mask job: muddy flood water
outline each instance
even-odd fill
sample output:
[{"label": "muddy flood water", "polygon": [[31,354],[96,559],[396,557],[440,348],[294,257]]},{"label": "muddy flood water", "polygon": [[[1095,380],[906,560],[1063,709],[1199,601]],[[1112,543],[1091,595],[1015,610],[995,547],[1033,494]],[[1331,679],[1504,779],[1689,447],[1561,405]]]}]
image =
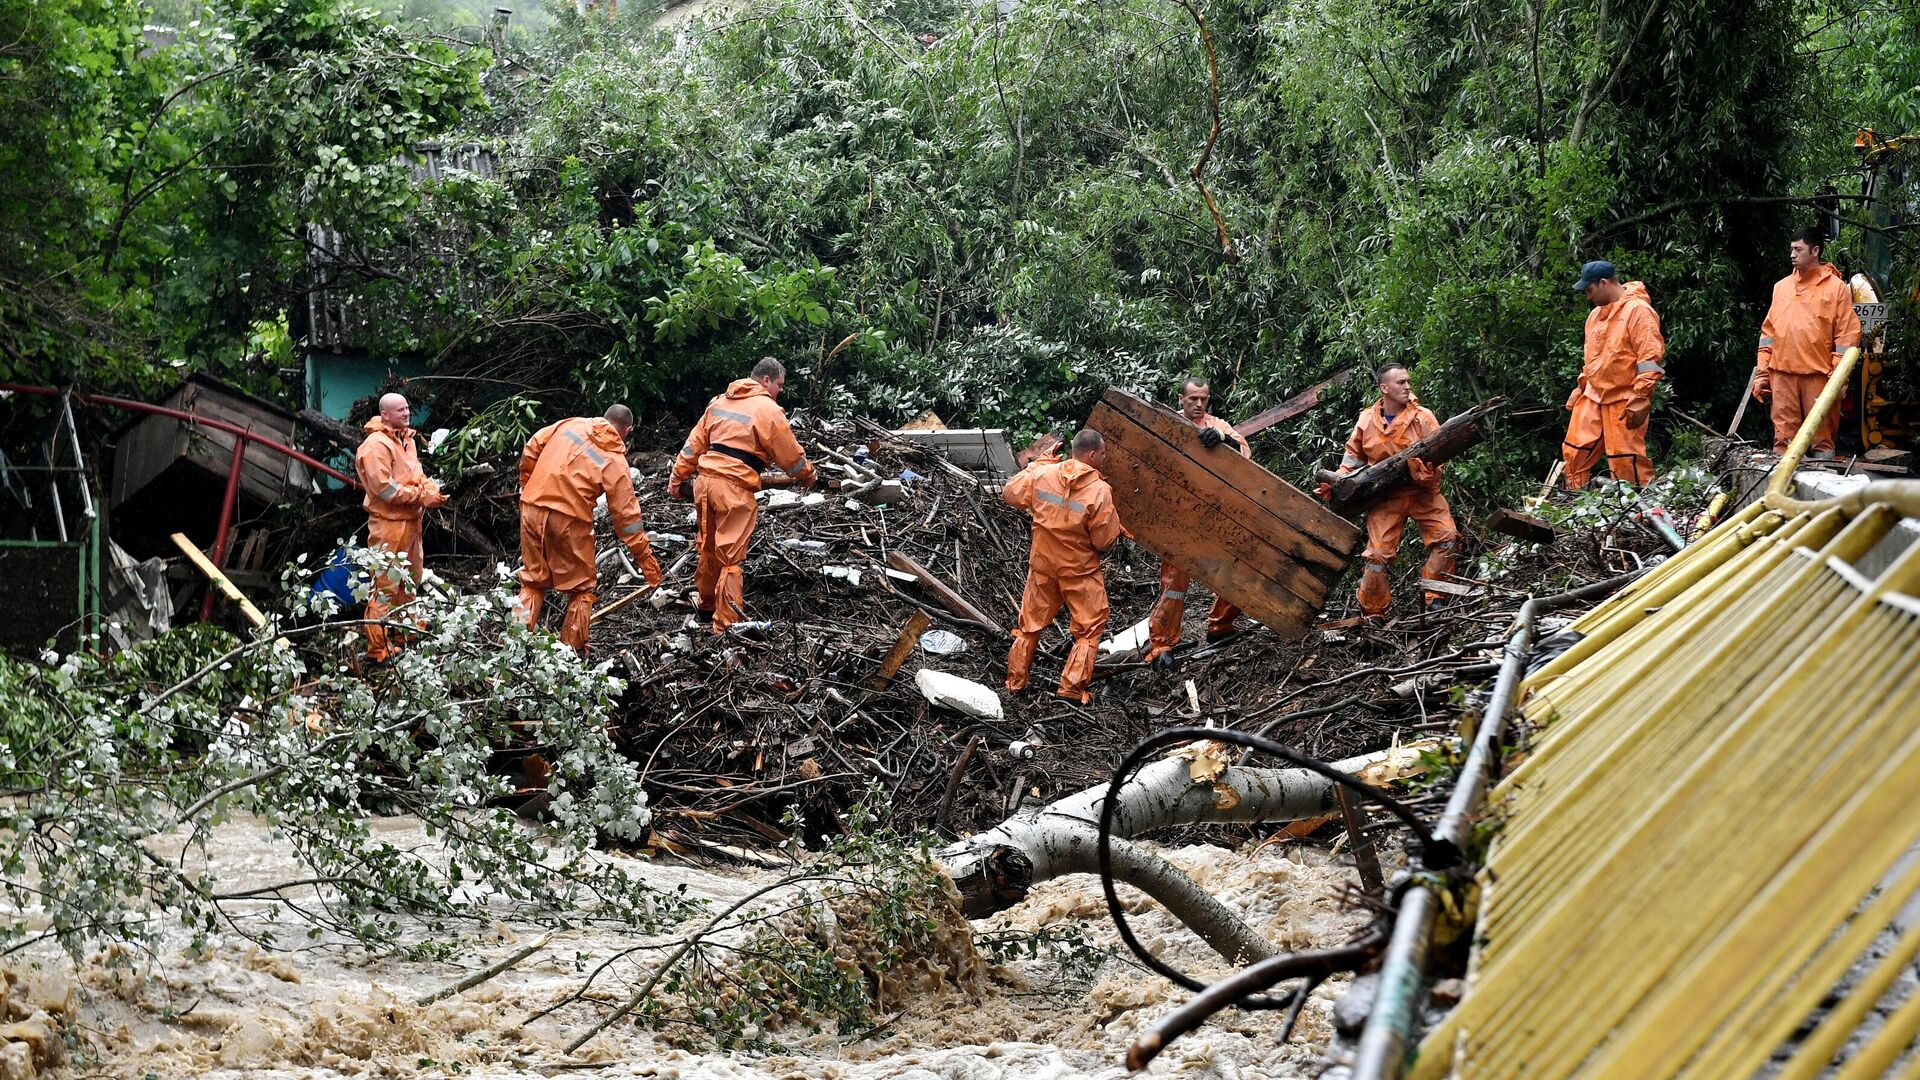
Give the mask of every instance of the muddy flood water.
[{"label": "muddy flood water", "polygon": [[[676,1047],[649,1029],[618,1022],[570,1056],[562,1048],[636,989],[665,950],[642,951],[602,976],[589,996],[529,1024],[524,1020],[576,990],[586,970],[639,943],[677,941],[704,919],[651,939],[611,927],[558,931],[545,949],[477,988],[421,1008],[415,1001],[507,956],[544,933],[536,926],[501,920],[448,963],[381,957],[336,941],[307,942],[304,927],[286,920],[278,936],[291,950],[265,953],[236,934],[192,955],[184,931],[159,950],[116,966],[97,954],[76,971],[51,950],[40,954],[39,993],[56,998],[70,989],[69,1051],[50,1076],[307,1078],[428,1075],[495,1076],[673,1077],[687,1080],[923,1078],[1006,1080],[1124,1076],[1123,1049],[1138,1030],[1187,996],[1129,960],[1111,959],[1079,981],[1063,984],[1049,961],[986,962],[970,988],[920,991],[880,1013],[873,1028],[845,1035],[779,1032],[784,1053],[704,1052]],[[1341,944],[1366,918],[1340,901],[1351,872],[1310,847],[1251,846],[1241,851],[1196,847],[1159,850],[1286,948]],[[1317,991],[1289,1044],[1278,1043],[1280,1014],[1228,1012],[1168,1050],[1150,1072],[1196,1080],[1312,1076],[1331,1030],[1331,1003],[1346,986],[1338,979]],[[1091,945],[1118,945],[1093,877],[1042,883],[1017,907],[972,924],[978,933],[1076,926]],[[210,854],[223,888],[235,889],[298,878],[302,871],[265,827],[241,820],[218,827]],[[661,890],[682,887],[721,906],[779,878],[778,871],[711,869],[633,859],[632,868]],[[1141,939],[1172,961],[1204,977],[1222,970],[1208,949],[1156,906],[1123,889],[1139,913],[1134,923]],[[408,818],[376,822],[387,840],[426,848],[434,843]],[[283,908],[249,900],[248,918],[264,924],[286,919]],[[23,971],[33,960],[17,953],[10,964]]]}]

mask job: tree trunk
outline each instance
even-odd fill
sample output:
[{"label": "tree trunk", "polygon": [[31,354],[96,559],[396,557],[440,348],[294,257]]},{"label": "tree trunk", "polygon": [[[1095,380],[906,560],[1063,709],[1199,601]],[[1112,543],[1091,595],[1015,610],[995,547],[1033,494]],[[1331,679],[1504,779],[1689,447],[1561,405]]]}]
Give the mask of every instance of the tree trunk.
[{"label": "tree trunk", "polygon": [[[1116,877],[1150,894],[1218,952],[1237,963],[1274,955],[1277,949],[1172,864],[1124,840],[1150,831],[1181,824],[1276,822],[1328,816],[1339,812],[1333,782],[1306,770],[1226,766],[1213,781],[1195,781],[1190,759],[1176,756],[1146,765],[1123,787],[1114,821]],[[1019,903],[1033,884],[1074,873],[1097,873],[1097,830],[1107,786],[1103,783],[1036,810],[1023,811],[996,828],[950,845],[938,857],[960,891],[963,913],[975,919]],[[1402,776],[1418,769],[1419,746],[1407,746],[1334,763],[1334,767],[1370,779]]]},{"label": "tree trunk", "polygon": [[1351,517],[1411,484],[1408,462],[1415,457],[1431,465],[1441,464],[1479,443],[1484,436],[1483,421],[1505,406],[1505,399],[1494,399],[1447,420],[1437,431],[1395,455],[1345,476],[1335,476],[1324,471],[1320,475],[1332,484],[1333,490],[1329,505],[1336,513]]}]

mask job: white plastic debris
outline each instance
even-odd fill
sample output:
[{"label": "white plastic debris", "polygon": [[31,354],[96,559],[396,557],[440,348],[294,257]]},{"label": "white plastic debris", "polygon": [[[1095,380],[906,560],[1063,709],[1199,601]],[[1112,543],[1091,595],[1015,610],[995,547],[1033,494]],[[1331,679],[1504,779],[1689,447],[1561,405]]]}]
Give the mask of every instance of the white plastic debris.
[{"label": "white plastic debris", "polygon": [[768,509],[801,504],[805,501],[800,494],[789,489],[781,488],[774,489],[763,489],[759,494],[765,496],[765,504]]},{"label": "white plastic debris", "polygon": [[665,589],[657,589],[652,595],[648,597],[646,602],[656,611],[663,610],[674,602],[676,598],[674,593]]},{"label": "white plastic debris", "polygon": [[777,542],[777,546],[784,550],[791,552],[825,556],[828,550],[827,544],[823,541],[794,538],[785,538]]},{"label": "white plastic debris", "polygon": [[1150,640],[1149,620],[1143,620],[1099,645],[1101,653],[1111,655],[1143,648]]},{"label": "white plastic debris", "polygon": [[965,651],[968,645],[960,636],[944,629],[935,629],[924,632],[919,639],[919,647],[930,654],[940,656],[956,655]]},{"label": "white plastic debris", "polygon": [[1009,753],[1017,760],[1027,760],[1032,758],[1038,743],[1026,740],[1017,740],[1009,744]]},{"label": "white plastic debris", "polygon": [[452,433],[451,429],[443,427],[433,431],[428,440],[427,451],[430,455],[437,453],[450,437]]},{"label": "white plastic debris", "polygon": [[928,702],[938,707],[948,708],[978,719],[1000,719],[1004,717],[1002,704],[997,693],[983,685],[948,673],[922,668],[915,675],[916,684]]},{"label": "white plastic debris", "polygon": [[812,492],[804,496],[801,500],[801,505],[805,507],[810,507],[822,505],[828,500],[825,494],[817,492]]},{"label": "white plastic debris", "polygon": [[688,542],[688,538],[682,534],[660,531],[648,530],[646,534],[650,543],[655,544],[669,543],[684,544]]},{"label": "white plastic debris", "polygon": [[836,565],[827,565],[822,568],[823,573],[829,577],[844,581],[855,587],[860,585],[862,578],[861,570],[852,567]]}]

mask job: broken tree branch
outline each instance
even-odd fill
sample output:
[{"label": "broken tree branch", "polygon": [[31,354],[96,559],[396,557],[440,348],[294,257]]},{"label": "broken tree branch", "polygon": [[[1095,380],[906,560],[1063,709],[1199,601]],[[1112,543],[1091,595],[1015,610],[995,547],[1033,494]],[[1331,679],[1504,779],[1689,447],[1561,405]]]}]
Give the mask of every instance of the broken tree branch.
[{"label": "broken tree branch", "polygon": [[1348,368],[1312,385],[1305,390],[1270,408],[1234,425],[1236,433],[1245,438],[1311,410],[1319,404],[1322,393],[1330,388],[1341,384],[1351,377],[1355,369]]}]

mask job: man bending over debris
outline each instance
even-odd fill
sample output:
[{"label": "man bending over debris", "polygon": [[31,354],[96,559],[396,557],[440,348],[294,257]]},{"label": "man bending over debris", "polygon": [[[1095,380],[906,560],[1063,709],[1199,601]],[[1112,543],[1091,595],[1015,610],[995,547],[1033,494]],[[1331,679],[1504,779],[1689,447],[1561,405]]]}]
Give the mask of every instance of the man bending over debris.
[{"label": "man bending over debris", "polygon": [[663,575],[648,541],[625,455],[625,439],[634,422],[627,406],[615,404],[601,418],[571,417],[540,430],[527,443],[520,462],[521,559],[519,603],[521,621],[530,627],[537,622],[547,590],[567,592],[570,596],[560,639],[585,659],[597,581],[597,552],[592,518],[597,500],[604,493],[615,532],[634,557],[648,585],[658,585]]},{"label": "man bending over debris", "polygon": [[[368,546],[406,556],[413,580],[423,574],[423,512],[447,502],[437,483],[427,478],[418,459],[414,431],[410,426],[410,403],[402,394],[390,393],[379,398],[378,415],[365,424],[367,435],[356,452],[356,470],[365,495],[362,505],[368,514]],[[376,578],[365,607],[368,662],[384,664],[398,652],[398,645],[376,621],[385,618],[392,609],[413,600],[409,582],[387,573]]]},{"label": "man bending over debris", "polygon": [[1573,289],[1585,293],[1593,307],[1585,323],[1584,365],[1576,387],[1565,406],[1573,412],[1563,444],[1566,483],[1571,490],[1584,488],[1602,455],[1615,479],[1641,486],[1651,483],[1655,474],[1645,447],[1653,391],[1663,372],[1664,343],[1659,316],[1650,303],[1644,282],[1619,283],[1612,262],[1586,262]]},{"label": "man bending over debris", "polygon": [[[1422,571],[1422,581],[1442,581],[1454,569],[1457,531],[1448,503],[1439,490],[1442,467],[1416,459],[1408,459],[1409,485],[1366,511],[1368,543],[1362,555],[1365,565],[1356,597],[1365,617],[1384,616],[1392,601],[1389,568],[1398,551],[1407,519],[1413,519],[1429,552]],[[1401,365],[1390,364],[1379,370],[1380,399],[1357,417],[1337,473],[1343,476],[1385,460],[1438,430],[1440,422],[1411,392],[1409,372]],[[1443,593],[1428,588],[1423,596],[1429,608],[1442,599]],[[1331,484],[1322,483],[1317,490],[1322,500],[1331,497]]]},{"label": "man bending over debris", "polygon": [[[1844,352],[1860,343],[1862,331],[1851,288],[1832,265],[1821,260],[1826,235],[1817,227],[1797,231],[1789,245],[1792,273],[1774,285],[1771,303],[1760,332],[1756,366],[1750,388],[1754,398],[1768,403],[1774,428],[1773,452],[1783,454],[1799,431]],[[1811,439],[1812,460],[1833,457],[1840,408],[1834,407]]]},{"label": "man bending over debris", "polygon": [[1040,460],[1009,479],[1001,494],[1004,502],[1029,513],[1033,520],[1029,572],[1007,665],[1006,690],[1018,693],[1026,688],[1040,632],[1052,624],[1063,603],[1068,609],[1073,644],[1057,694],[1084,704],[1091,702],[1090,684],[1100,641],[1108,620],[1109,608],[1099,556],[1126,533],[1114,507],[1111,490],[1099,471],[1104,464],[1104,440],[1098,432],[1085,428],[1072,439],[1070,460]]},{"label": "man bending over debris", "polygon": [[802,488],[812,488],[818,475],[794,436],[785,414],[775,401],[784,386],[784,366],[770,357],[759,360],[748,378],[733,381],[722,396],[714,398],[691,432],[674,465],[667,491],[678,500],[697,469],[699,479],[692,490],[698,517],[696,583],[700,612],[711,615],[713,633],[720,633],[744,616],[742,567],[757,518],[755,494],[761,487],[760,473],[770,461],[794,477]]},{"label": "man bending over debris", "polygon": [[[1172,663],[1171,651],[1180,641],[1187,593],[1192,577],[1185,569],[1163,560],[1160,572],[1161,594],[1149,617],[1150,646],[1146,658],[1150,662]],[[1209,413],[1210,389],[1205,379],[1189,377],[1183,385],[1179,400],[1181,416],[1200,429],[1199,441],[1210,450],[1226,445],[1250,458],[1250,448],[1229,423]],[[1240,613],[1236,608],[1217,596],[1208,614],[1206,636],[1211,641],[1232,633]]]}]

